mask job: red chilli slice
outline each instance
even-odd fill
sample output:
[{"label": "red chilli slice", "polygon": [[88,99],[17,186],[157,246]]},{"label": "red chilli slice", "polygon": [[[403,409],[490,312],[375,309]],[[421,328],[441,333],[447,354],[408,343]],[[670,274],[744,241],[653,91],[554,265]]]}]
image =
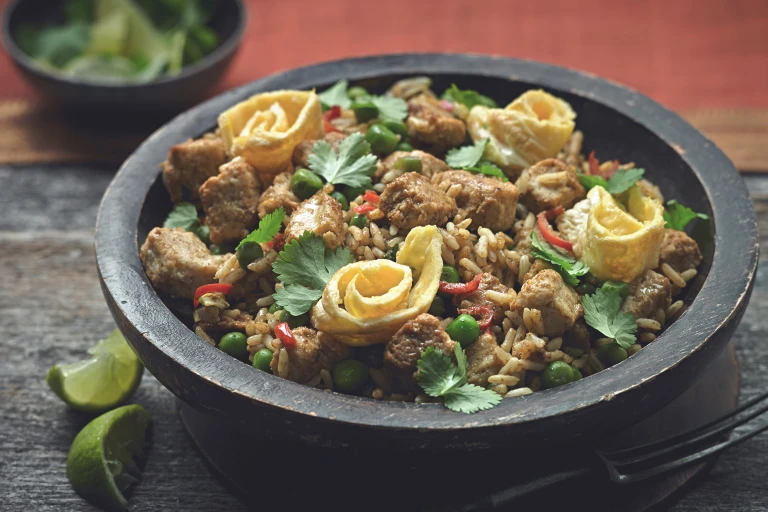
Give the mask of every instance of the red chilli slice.
[{"label": "red chilli slice", "polygon": [[472,306],[468,308],[458,310],[459,313],[468,314],[472,316],[480,316],[480,320],[478,322],[480,329],[488,329],[491,325],[494,315],[494,311],[492,307],[487,305],[481,305],[479,306]]},{"label": "red chilli slice", "polygon": [[537,215],[539,229],[543,238],[550,244],[554,246],[559,247],[573,253],[573,247],[571,243],[555,234],[551,228],[547,219],[554,218],[558,215],[563,212],[563,206],[556,207],[557,208],[542,212]]},{"label": "red chilli slice", "polygon": [[332,120],[341,117],[341,107],[337,105],[332,107],[323,114],[323,122],[324,132],[327,133],[333,132],[342,133],[342,132],[333,126],[330,122]]},{"label": "red chilli slice", "polygon": [[375,191],[371,190],[367,190],[363,195],[364,200],[375,205],[378,205],[380,199],[378,194]]},{"label": "red chilli slice", "polygon": [[282,342],[285,347],[291,348],[297,346],[297,341],[292,332],[290,327],[287,322],[282,322],[275,325],[274,331],[276,335]]},{"label": "red chilli slice", "polygon": [[377,208],[376,207],[370,204],[362,204],[364,205],[360,205],[353,208],[354,212],[360,214],[367,214],[375,210]]},{"label": "red chilli slice", "polygon": [[453,295],[457,295],[472,292],[478,289],[481,278],[481,274],[478,274],[470,281],[466,283],[452,283],[445,281],[440,281],[439,286],[439,291]]},{"label": "red chilli slice", "polygon": [[447,111],[451,113],[453,113],[455,108],[455,105],[451,102],[447,100],[440,100],[439,103],[441,107],[442,108]]},{"label": "red chilli slice", "polygon": [[233,286],[229,284],[214,283],[201,286],[195,292],[193,301],[194,307],[197,307],[199,303],[199,298],[207,293],[222,293],[226,295],[232,290]]}]

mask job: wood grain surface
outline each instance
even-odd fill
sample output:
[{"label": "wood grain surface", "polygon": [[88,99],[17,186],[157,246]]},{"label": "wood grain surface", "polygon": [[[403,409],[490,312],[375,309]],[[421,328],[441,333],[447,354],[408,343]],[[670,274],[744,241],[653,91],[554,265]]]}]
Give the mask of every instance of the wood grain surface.
[{"label": "wood grain surface", "polygon": [[[111,168],[50,166],[0,167],[0,266],[4,271],[0,299],[0,509],[12,511],[79,511],[94,510],[71,490],[65,475],[65,461],[70,442],[89,417],[70,411],[46,388],[44,374],[53,363],[78,360],[89,346],[109,332],[114,325],[103,299],[95,268],[92,234],[98,202],[111,177]],[[216,481],[196,453],[175,412],[174,397],[148,374],[132,400],[145,406],[155,419],[154,442],[144,478],[131,499],[131,510],[238,511],[247,509]],[[670,509],[677,512],[729,510],[752,511],[768,510],[768,472],[765,462],[768,451],[768,436],[762,435],[726,453],[702,481]],[[768,345],[765,340],[768,333],[768,278],[765,251],[754,294],[733,342],[742,366],[742,398],[748,398],[768,388]],[[751,176],[746,179],[757,208],[764,245],[768,239],[768,177]],[[264,476],[258,480],[266,486],[269,479],[269,461],[264,461]]]}]

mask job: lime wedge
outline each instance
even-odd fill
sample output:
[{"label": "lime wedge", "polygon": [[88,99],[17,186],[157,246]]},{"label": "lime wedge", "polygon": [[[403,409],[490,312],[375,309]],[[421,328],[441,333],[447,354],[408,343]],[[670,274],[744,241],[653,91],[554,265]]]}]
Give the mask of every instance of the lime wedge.
[{"label": "lime wedge", "polygon": [[51,389],[66,403],[75,409],[87,412],[98,413],[111,409],[127,400],[139,385],[143,372],[143,365],[123,337],[119,330],[115,329],[106,339],[100,341],[87,352],[94,357],[77,363],[66,365],[55,365],[48,372],[46,380]]},{"label": "lime wedge", "polygon": [[127,503],[125,496],[126,491],[137,482],[145,459],[146,433],[151,420],[149,414],[142,406],[133,404],[117,408],[94,419],[83,428],[76,437],[70,449],[67,461],[67,475],[74,490],[81,496],[90,502],[105,509],[125,510]]}]

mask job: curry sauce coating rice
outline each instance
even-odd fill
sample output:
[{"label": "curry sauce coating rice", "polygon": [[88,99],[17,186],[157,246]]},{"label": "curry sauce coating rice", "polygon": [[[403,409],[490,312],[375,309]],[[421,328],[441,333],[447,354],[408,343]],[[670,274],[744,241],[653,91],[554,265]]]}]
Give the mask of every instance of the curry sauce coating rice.
[{"label": "curry sauce coating rice", "polygon": [[[510,398],[523,396],[549,386],[547,370],[553,362],[564,363],[584,377],[618,362],[605,355],[617,342],[589,326],[583,301],[604,284],[589,274],[581,274],[573,284],[565,283],[566,270],[544,257],[532,241],[532,232],[547,243],[561,244],[554,252],[578,262],[577,245],[553,228],[556,209],[584,208],[586,191],[579,175],[599,172],[605,179],[618,170],[634,168],[632,163],[618,166],[610,160],[601,163],[583,156],[584,135],[574,129],[558,152],[513,172],[514,181],[477,171],[484,164],[507,170],[508,162],[494,162],[495,155],[515,153],[516,148],[486,150],[474,164],[453,165],[455,148],[466,145],[468,106],[439,99],[428,88],[396,85],[391,92],[408,100],[402,126],[384,123],[409,146],[379,154],[371,173],[370,193],[341,183],[326,182],[315,194],[302,202],[294,191],[294,168],[308,167],[317,139],[298,141],[281,172],[261,183],[256,162],[247,162],[231,153],[218,133],[172,147],[163,168],[163,180],[175,204],[189,198],[202,208],[214,244],[230,244],[228,255],[212,254],[222,248],[202,242],[194,233],[172,228],[154,228],[139,252],[148,276],[157,289],[174,296],[191,300],[200,286],[216,283],[233,287],[228,291],[203,294],[194,315],[196,333],[211,344],[232,330],[245,333],[249,360],[262,349],[272,352],[270,370],[275,375],[322,389],[342,391],[350,384],[339,363],[350,359],[363,364],[353,393],[385,400],[439,401],[425,394],[416,379],[417,363],[427,347],[434,347],[455,361],[451,325],[468,311],[478,324],[488,318],[489,323],[465,348],[467,381]],[[369,347],[353,347],[311,327],[311,314],[292,316],[275,303],[275,293],[287,287],[272,269],[284,246],[308,231],[321,238],[327,251],[348,250],[352,261],[396,260],[411,230],[435,225],[442,265],[452,268],[461,283],[478,282],[477,289],[453,295],[437,294],[428,312],[407,320],[387,342]],[[617,353],[628,358],[659,335],[665,325],[683,311],[686,303],[677,297],[696,274],[703,258],[696,242],[681,229],[665,229],[658,263],[621,284],[620,314],[631,314],[637,327],[635,341]],[[285,215],[277,237],[261,245],[262,253],[250,262],[233,253],[234,246],[267,215],[281,209]],[[324,139],[337,154],[348,137],[359,132],[374,145],[384,143],[367,132],[377,120],[359,122],[354,111],[342,108],[338,117],[330,119]],[[646,179],[636,182],[642,196],[661,201],[661,190]],[[294,341],[286,343],[275,327],[288,321]],[[402,159],[407,158],[418,172],[408,171]],[[487,145],[510,138],[495,137]]]}]

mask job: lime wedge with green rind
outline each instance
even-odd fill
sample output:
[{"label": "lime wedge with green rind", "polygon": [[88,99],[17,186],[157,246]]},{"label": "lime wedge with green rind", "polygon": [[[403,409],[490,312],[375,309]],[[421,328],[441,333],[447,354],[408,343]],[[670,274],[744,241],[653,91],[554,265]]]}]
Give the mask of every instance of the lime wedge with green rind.
[{"label": "lime wedge with green rind", "polygon": [[70,449],[66,467],[68,479],[76,492],[90,502],[108,510],[125,510],[127,505],[126,492],[138,481],[143,464],[146,459],[145,450],[147,443],[147,429],[151,422],[150,414],[141,406],[134,404],[118,408],[99,416],[86,425],[76,437]]},{"label": "lime wedge with green rind", "polygon": [[55,365],[48,372],[46,380],[50,387],[65,403],[78,410],[94,413],[101,413],[124,403],[134,392],[140,383],[143,372],[143,365],[119,331],[115,329],[106,339],[100,341],[87,352],[92,355],[90,359],[67,365]]}]

